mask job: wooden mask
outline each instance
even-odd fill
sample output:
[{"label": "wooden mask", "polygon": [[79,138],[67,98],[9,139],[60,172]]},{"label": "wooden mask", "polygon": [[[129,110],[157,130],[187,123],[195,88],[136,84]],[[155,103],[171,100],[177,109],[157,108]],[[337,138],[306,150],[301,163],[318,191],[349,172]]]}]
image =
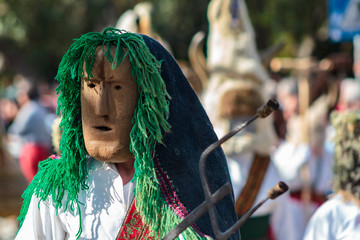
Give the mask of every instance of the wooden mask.
[{"label": "wooden mask", "polygon": [[[130,132],[132,128],[132,121],[139,97],[138,86],[132,76],[130,62],[128,56],[120,63],[119,67],[112,69],[112,63],[108,61],[104,55],[101,47],[98,47],[95,63],[92,72],[92,76],[89,80],[86,73],[82,80],[81,95],[81,104],[83,135],[86,149],[89,154],[100,161],[120,163],[126,162],[134,157],[129,149],[130,141]],[[116,48],[112,48],[113,56]]]}]

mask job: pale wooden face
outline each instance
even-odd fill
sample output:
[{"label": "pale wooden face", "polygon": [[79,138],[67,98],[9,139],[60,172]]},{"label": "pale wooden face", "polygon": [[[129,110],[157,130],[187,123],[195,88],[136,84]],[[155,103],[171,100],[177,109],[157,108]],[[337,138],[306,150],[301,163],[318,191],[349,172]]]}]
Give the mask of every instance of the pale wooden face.
[{"label": "pale wooden face", "polygon": [[83,133],[86,150],[90,155],[99,160],[109,162],[125,162],[133,158],[129,149],[130,141],[130,132],[132,128],[132,121],[139,97],[138,86],[134,80],[131,73],[131,65],[127,56],[118,68],[112,69],[112,64],[108,62],[101,49],[98,52],[96,61],[92,71],[93,76],[88,81],[86,76],[82,79],[81,98],[81,104]]}]

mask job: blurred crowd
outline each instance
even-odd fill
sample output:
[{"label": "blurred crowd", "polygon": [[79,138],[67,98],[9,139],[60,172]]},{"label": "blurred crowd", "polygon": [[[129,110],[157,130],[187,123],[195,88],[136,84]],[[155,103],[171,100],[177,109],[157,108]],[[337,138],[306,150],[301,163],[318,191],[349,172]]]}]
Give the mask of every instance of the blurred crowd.
[{"label": "blurred crowd", "polygon": [[46,159],[53,151],[51,136],[51,127],[56,115],[56,96],[54,86],[40,86],[35,82],[25,78],[24,76],[17,75],[2,88],[0,94],[1,128],[2,128],[4,144],[11,157],[18,163],[23,174],[29,183],[37,172],[38,163],[42,160]]},{"label": "blurred crowd", "polygon": [[39,162],[49,157],[54,151],[51,134],[52,125],[56,116],[56,103],[57,97],[55,93],[55,87],[47,84],[40,85],[38,82],[32,81],[21,75],[16,75],[12,78],[4,78],[1,80],[0,99],[0,130],[1,134],[0,147],[0,217],[8,217],[0,219],[0,239],[12,239],[17,230],[17,223],[16,218],[22,205],[22,201],[20,196],[37,172]]},{"label": "blurred crowd", "polygon": [[337,98],[334,106],[329,105],[329,96],[320,96],[307,110],[307,112],[301,115],[299,111],[299,95],[298,82],[295,77],[280,79],[277,88],[277,97],[281,105],[282,118],[285,125],[285,133],[273,153],[273,159],[276,166],[281,177],[290,187],[290,202],[299,235],[299,240],[304,235],[309,220],[319,206],[321,206],[333,193],[334,163],[335,159],[334,152],[335,146],[334,139],[336,135],[334,126],[330,123],[330,115],[337,113],[341,114],[355,111],[360,109],[360,81],[353,78],[340,79]]}]

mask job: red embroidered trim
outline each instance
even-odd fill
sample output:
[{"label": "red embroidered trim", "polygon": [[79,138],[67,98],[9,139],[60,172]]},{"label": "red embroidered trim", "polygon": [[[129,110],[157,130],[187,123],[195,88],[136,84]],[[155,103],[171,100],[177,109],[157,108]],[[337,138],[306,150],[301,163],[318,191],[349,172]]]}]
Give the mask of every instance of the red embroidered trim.
[{"label": "red embroidered trim", "polygon": [[[156,175],[159,182],[159,185],[162,193],[167,204],[177,216],[183,219],[189,214],[186,208],[182,203],[178,197],[176,191],[175,191],[170,178],[169,177],[163,170],[157,157],[158,156],[154,156],[153,159]],[[202,237],[209,237],[209,236],[202,233],[196,224],[192,224],[191,226],[195,232],[201,236]]]},{"label": "red embroidered trim", "polygon": [[144,226],[141,220],[141,217],[135,206],[135,201],[133,200],[125,218],[124,222],[116,238],[116,240],[127,240],[131,239],[136,240],[145,239],[152,240],[154,239],[148,236],[149,232],[147,226]]},{"label": "red embroidered trim", "polygon": [[155,169],[156,175],[159,182],[161,191],[167,203],[177,215],[178,216],[182,219],[184,219],[188,214],[188,213],[185,207],[181,202],[172,186],[171,181],[168,176],[162,169],[156,156],[155,158],[153,158]]}]

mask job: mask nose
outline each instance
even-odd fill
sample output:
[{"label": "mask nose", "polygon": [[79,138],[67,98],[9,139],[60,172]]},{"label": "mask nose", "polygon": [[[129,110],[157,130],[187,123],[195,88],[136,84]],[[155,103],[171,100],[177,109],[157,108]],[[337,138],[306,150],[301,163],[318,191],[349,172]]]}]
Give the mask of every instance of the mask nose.
[{"label": "mask nose", "polygon": [[97,97],[95,109],[95,114],[99,116],[106,117],[108,117],[109,113],[109,97],[106,86],[103,81],[100,85],[99,93]]}]

